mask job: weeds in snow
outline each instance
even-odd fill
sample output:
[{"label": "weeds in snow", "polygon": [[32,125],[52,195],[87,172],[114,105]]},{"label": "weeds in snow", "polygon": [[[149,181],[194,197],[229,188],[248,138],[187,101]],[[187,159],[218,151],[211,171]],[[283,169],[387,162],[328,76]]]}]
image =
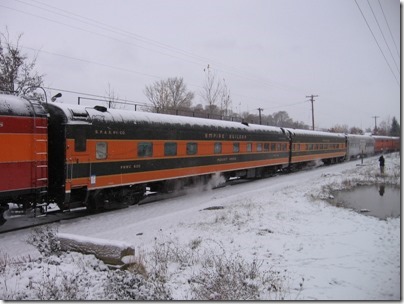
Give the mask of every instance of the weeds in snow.
[{"label": "weeds in snow", "polygon": [[191,279],[191,289],[195,300],[217,300],[221,301],[230,300],[247,300],[272,299],[283,299],[286,293],[283,289],[283,284],[284,278],[280,277],[279,273],[270,271],[265,272],[261,271],[262,262],[258,262],[255,258],[250,264],[239,256],[233,257],[228,257],[221,255],[208,256],[208,257],[201,262],[200,272],[194,275]]},{"label": "weeds in snow", "polygon": [[[286,277],[275,271],[267,270],[262,270],[262,266],[263,262],[255,259],[250,263],[246,261],[240,256],[228,256],[225,249],[222,244],[213,240],[204,240],[198,238],[190,242],[189,246],[181,246],[177,240],[171,240],[157,241],[153,249],[149,254],[150,260],[145,263],[153,266],[149,271],[162,280],[167,281],[171,281],[173,277],[181,277],[184,283],[188,283],[189,293],[190,300],[247,300],[270,299],[283,299],[287,296],[288,291],[284,286]],[[180,264],[178,268],[172,266]]]},{"label": "weeds in snow", "polygon": [[[377,159],[372,159],[366,166],[354,168],[356,170],[347,171],[345,176],[321,186],[321,191],[312,193],[312,198],[315,199],[327,200],[332,198],[332,191],[348,190],[357,186],[372,185],[378,185],[382,184],[385,185],[400,186],[401,174],[401,169],[399,165],[400,157],[399,153],[391,153],[386,156],[386,163],[385,174],[381,176]],[[331,176],[334,180],[335,176]],[[323,177],[328,177],[328,175]]]}]

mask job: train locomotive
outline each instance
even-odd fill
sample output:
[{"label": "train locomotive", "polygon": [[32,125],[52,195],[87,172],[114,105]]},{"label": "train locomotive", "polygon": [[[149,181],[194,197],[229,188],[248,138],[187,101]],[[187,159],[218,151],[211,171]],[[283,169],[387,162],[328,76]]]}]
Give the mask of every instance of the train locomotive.
[{"label": "train locomotive", "polygon": [[[146,189],[158,192],[169,192],[197,182],[207,182],[214,174],[221,174],[226,180],[233,177],[246,178],[259,178],[268,176],[282,169],[298,169],[309,162],[320,160],[326,164],[341,162],[355,154],[349,144],[353,137],[340,134],[266,126],[244,123],[112,109],[101,106],[90,107],[59,103],[42,103],[22,97],[0,94],[0,198],[1,214],[13,203],[24,209],[55,203],[63,210],[84,206],[91,211],[104,210],[138,203],[145,195]],[[376,152],[370,142],[367,154]]]}]

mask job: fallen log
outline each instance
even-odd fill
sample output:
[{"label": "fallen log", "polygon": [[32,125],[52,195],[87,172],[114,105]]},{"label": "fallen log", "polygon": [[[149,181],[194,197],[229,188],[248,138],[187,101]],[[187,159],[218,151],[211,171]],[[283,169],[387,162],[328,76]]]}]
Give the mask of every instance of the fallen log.
[{"label": "fallen log", "polygon": [[112,265],[121,265],[125,264],[123,257],[134,256],[135,250],[129,245],[123,242],[119,241],[108,240],[63,233],[58,233],[57,237],[60,243],[61,250],[66,251],[72,251],[79,252],[85,254],[93,254],[97,258],[103,261],[104,263]]}]

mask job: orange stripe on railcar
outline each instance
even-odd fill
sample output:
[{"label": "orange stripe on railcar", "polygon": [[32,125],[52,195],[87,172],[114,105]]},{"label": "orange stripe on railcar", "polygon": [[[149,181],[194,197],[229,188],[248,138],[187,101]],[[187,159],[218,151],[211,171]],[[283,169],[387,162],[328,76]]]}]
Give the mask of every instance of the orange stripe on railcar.
[{"label": "orange stripe on railcar", "polygon": [[97,176],[93,176],[93,184],[91,184],[91,177],[76,178],[67,181],[66,188],[66,192],[68,192],[73,188],[87,186],[89,190],[99,188],[110,187],[157,181],[178,178],[182,178],[219,172],[223,172],[235,170],[240,170],[268,166],[284,165],[288,164],[288,158],[280,158],[278,159],[272,159],[239,163],[233,163],[212,165],[161,170],[133,173]]}]

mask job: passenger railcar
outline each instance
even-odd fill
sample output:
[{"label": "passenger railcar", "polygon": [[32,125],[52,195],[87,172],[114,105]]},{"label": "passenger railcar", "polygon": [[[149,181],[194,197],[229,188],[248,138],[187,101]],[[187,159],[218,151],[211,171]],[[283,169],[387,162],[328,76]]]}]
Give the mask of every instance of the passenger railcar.
[{"label": "passenger railcar", "polygon": [[27,99],[9,95],[0,95],[0,198],[1,212],[8,209],[8,203],[13,202],[24,207],[29,204],[37,204],[46,199],[48,180],[47,146],[47,113],[41,104]]},{"label": "passenger railcar", "polygon": [[372,135],[375,140],[375,153],[377,154],[391,152],[400,150],[400,138],[398,137],[382,136],[376,135]]},{"label": "passenger railcar", "polygon": [[321,160],[323,163],[328,164],[340,162],[344,160],[346,156],[346,137],[342,134],[338,134],[323,132],[306,130],[286,129],[289,132],[291,141],[290,158],[290,164],[294,166],[300,166],[313,161]]},{"label": "passenger railcar", "polygon": [[156,190],[162,190],[176,183],[187,183],[201,176],[208,176],[221,171],[226,177],[241,176],[250,178],[264,175],[289,163],[289,138],[280,128],[245,124],[233,122],[174,116],[151,113],[107,109],[103,107],[87,108],[78,106],[59,104],[48,104],[49,117],[49,143],[52,148],[49,155],[50,175],[50,196],[66,209],[76,202],[85,202],[90,209],[107,208],[115,203],[125,201],[136,201],[143,196],[146,187]]},{"label": "passenger railcar", "polygon": [[265,126],[242,123],[150,113],[109,109],[101,106],[88,107],[58,103],[40,103],[24,98],[0,94],[0,218],[9,203],[15,203],[24,208],[34,207],[43,202],[48,203],[55,202],[62,210],[84,205],[90,210],[106,209],[136,203],[143,198],[147,187],[152,191],[165,192],[199,181],[205,182],[214,174],[219,173],[227,179],[232,177],[251,178],[264,177],[283,168],[296,168],[313,161],[322,160],[326,165],[354,157],[365,148],[366,154],[399,150],[400,138],[375,136],[371,138],[367,137]]},{"label": "passenger railcar", "polygon": [[369,135],[359,135],[347,134],[347,158],[348,160],[357,158],[362,156],[365,157],[372,155],[375,153],[375,138]]}]

